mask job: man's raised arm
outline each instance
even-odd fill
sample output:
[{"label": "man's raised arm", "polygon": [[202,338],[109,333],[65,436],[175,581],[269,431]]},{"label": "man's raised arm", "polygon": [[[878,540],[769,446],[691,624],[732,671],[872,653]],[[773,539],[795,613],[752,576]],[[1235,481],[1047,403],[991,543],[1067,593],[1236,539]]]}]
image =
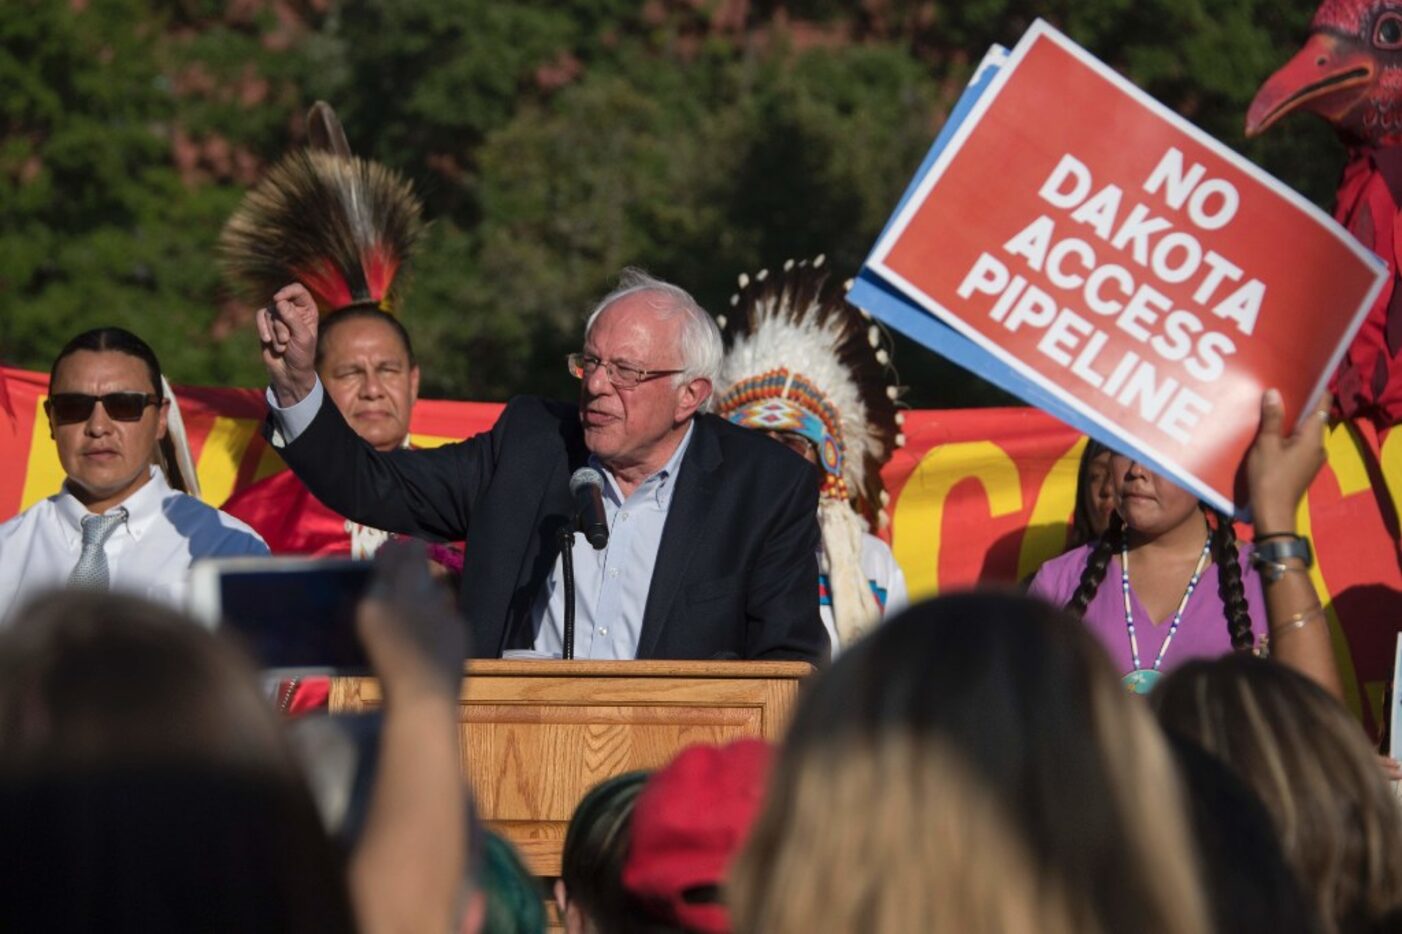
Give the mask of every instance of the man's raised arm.
[{"label": "man's raised arm", "polygon": [[289,407],[306,398],[313,390],[317,382],[315,363],[319,309],[306,287],[299,283],[292,283],[278,290],[269,305],[257,311],[256,320],[264,363],[268,373],[270,387],[279,406]]}]

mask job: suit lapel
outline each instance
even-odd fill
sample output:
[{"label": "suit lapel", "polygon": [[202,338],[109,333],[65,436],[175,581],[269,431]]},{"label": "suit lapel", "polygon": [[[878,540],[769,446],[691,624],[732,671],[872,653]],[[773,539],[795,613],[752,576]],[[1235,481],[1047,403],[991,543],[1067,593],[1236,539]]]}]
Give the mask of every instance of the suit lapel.
[{"label": "suit lapel", "polygon": [[651,658],[666,624],[697,543],[702,536],[718,486],[718,469],[723,459],[718,440],[708,424],[709,415],[696,417],[691,443],[682,460],[676,487],[668,512],[648,594],[637,654],[637,658]]},{"label": "suit lapel", "polygon": [[[530,612],[548,577],[559,554],[559,547],[556,537],[561,526],[568,522],[573,508],[568,488],[568,478],[575,468],[582,465],[587,455],[580,440],[578,444],[572,443],[574,433],[565,431],[562,445],[553,438],[548,449],[542,456],[551,462],[534,516],[530,522],[517,524],[527,538],[518,545],[522,558],[506,612],[506,624],[499,640],[496,655],[513,646],[513,637],[525,638],[519,635],[530,627]],[[533,645],[533,634],[524,647]]]}]

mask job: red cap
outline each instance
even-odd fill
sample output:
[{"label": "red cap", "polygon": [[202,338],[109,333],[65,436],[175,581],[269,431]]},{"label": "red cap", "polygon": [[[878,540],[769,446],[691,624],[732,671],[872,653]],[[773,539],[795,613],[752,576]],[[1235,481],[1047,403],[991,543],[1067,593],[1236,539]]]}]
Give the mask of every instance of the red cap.
[{"label": "red cap", "polygon": [[747,738],[722,747],[699,745],[684,749],[670,764],[651,777],[637,800],[632,820],[631,844],[622,879],[625,888],[667,921],[704,934],[728,934],[732,931],[727,908],[712,898],[689,900],[686,893],[722,885],[731,863],[745,841],[760,809],[773,751],[768,743]]}]

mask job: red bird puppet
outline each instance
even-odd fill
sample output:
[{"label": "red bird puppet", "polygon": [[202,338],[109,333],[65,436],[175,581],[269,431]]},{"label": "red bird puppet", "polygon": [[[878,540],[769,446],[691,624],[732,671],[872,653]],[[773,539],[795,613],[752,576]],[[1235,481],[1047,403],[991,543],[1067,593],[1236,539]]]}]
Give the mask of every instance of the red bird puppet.
[{"label": "red bird puppet", "polygon": [[1337,416],[1371,421],[1379,430],[1402,421],[1402,294],[1397,281],[1402,258],[1402,113],[1402,9],[1395,0],[1325,0],[1316,12],[1305,47],[1261,86],[1248,111],[1245,133],[1253,137],[1296,109],[1313,111],[1332,123],[1350,154],[1337,194],[1335,218],[1386,262],[1394,275],[1382,290],[1332,381]]}]

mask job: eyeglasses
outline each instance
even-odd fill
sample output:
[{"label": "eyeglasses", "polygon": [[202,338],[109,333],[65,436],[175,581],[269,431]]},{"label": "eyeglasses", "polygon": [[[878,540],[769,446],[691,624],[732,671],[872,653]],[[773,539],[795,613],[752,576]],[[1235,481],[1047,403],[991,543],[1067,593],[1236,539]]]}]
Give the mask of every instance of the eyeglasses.
[{"label": "eyeglasses", "polygon": [[811,460],[816,460],[816,448],[812,441],[805,436],[792,431],[764,430],[764,434],[789,448],[799,455]]},{"label": "eyeglasses", "polygon": [[84,422],[90,418],[97,403],[101,402],[108,417],[116,421],[131,422],[140,421],[147,406],[160,405],[161,399],[155,395],[136,392],[114,392],[98,396],[79,393],[56,393],[46,401],[46,409],[55,423],[61,425]]},{"label": "eyeglasses", "polygon": [[604,361],[594,356],[582,353],[570,353],[567,358],[567,363],[570,374],[578,379],[587,379],[602,365],[610,383],[617,388],[631,389],[646,381],[660,377],[685,372],[681,369],[648,370],[614,362]]}]

